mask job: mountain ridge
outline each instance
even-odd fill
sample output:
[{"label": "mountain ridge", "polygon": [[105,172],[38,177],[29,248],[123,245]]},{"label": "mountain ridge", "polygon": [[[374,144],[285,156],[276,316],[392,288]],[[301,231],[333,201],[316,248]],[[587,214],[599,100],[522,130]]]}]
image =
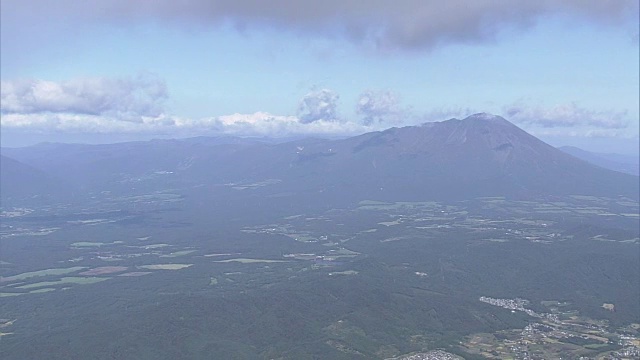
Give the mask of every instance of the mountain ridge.
[{"label": "mountain ridge", "polygon": [[481,196],[502,196],[521,197],[575,194],[638,197],[637,177],[608,170],[586,163],[547,144],[501,117],[479,112],[462,120],[454,119],[414,126],[387,129],[338,140],[301,139],[283,143],[268,143],[257,141],[168,140],[104,145],[49,146],[46,150],[31,148],[2,150],[15,159],[88,191],[116,190],[127,191],[131,179],[147,178],[156,172],[165,172],[172,175],[137,184],[140,188],[153,183],[153,189],[170,185],[180,187],[202,184],[257,183],[268,180],[271,185],[252,190],[255,195],[267,196],[276,193],[290,193],[321,201],[359,200],[372,198],[396,200],[462,199]]},{"label": "mountain ridge", "polygon": [[639,158],[629,155],[597,153],[570,146],[563,146],[558,148],[562,151],[582,160],[601,167],[612,170],[638,176],[640,173]]}]

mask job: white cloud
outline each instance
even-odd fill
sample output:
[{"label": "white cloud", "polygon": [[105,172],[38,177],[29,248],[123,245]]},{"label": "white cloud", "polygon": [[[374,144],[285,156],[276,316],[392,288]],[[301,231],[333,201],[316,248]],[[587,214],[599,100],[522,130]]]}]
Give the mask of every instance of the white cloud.
[{"label": "white cloud", "polygon": [[141,117],[156,117],[164,113],[164,104],[169,95],[164,81],[151,75],[141,75],[134,78],[82,78],[61,82],[57,82],[35,79],[4,81],[0,83],[1,91],[0,111],[4,114],[18,114],[61,113],[92,115],[101,115],[127,121],[143,121]]},{"label": "white cloud", "polygon": [[196,119],[162,115],[155,117],[141,117],[138,122],[124,121],[119,119],[101,115],[63,113],[3,114],[1,124],[3,129],[23,130],[40,133],[47,132],[56,132],[96,134],[159,134],[171,136],[188,136],[226,134],[246,136],[271,136],[275,137],[297,135],[353,135],[378,129],[351,122],[341,122],[318,120],[311,123],[303,123],[297,117],[275,115],[264,112],[258,112],[251,114],[236,114]]},{"label": "white cloud", "polygon": [[400,107],[400,102],[396,94],[390,91],[383,91],[367,90],[360,94],[356,107],[356,113],[362,117],[362,122],[367,125],[379,123],[392,124],[399,124],[407,121],[409,117],[413,116],[409,109],[404,109]]},{"label": "white cloud", "polygon": [[315,90],[305,95],[301,100],[298,109],[298,119],[303,123],[310,123],[318,121],[337,121],[338,119],[337,107],[339,98],[339,95],[330,89],[321,89],[319,90]]},{"label": "white cloud", "polygon": [[290,116],[280,116],[260,112],[252,114],[236,114],[228,116],[220,116],[213,121],[218,124],[220,131],[231,134],[248,135],[282,136],[307,134],[328,135],[352,135],[361,133],[372,130],[372,128],[351,122],[343,122],[329,121],[321,119],[311,122],[304,122],[296,117]]},{"label": "white cloud", "polygon": [[356,106],[356,113],[362,117],[361,121],[364,125],[368,125],[380,128],[386,128],[394,126],[404,126],[415,125],[427,122],[441,121],[456,118],[463,118],[482,111],[466,107],[455,106],[441,107],[434,107],[425,112],[417,112],[411,107],[401,106],[399,98],[394,92],[387,90],[366,90],[360,94]]},{"label": "white cloud", "polygon": [[516,123],[535,126],[539,126],[545,128],[566,127],[589,127],[591,130],[596,129],[623,129],[628,127],[630,122],[626,111],[597,111],[581,107],[574,103],[558,105],[551,107],[546,107],[538,105],[533,106],[521,103],[517,103],[504,108],[504,112],[507,118]]},{"label": "white cloud", "polygon": [[67,113],[34,113],[30,114],[10,113],[2,115],[2,128],[8,128],[28,130],[38,132],[57,131],[79,133],[117,133],[154,132],[168,130],[176,126],[176,120],[170,117],[163,115],[155,117],[142,116],[135,122],[123,120],[102,115],[81,114]]},{"label": "white cloud", "polygon": [[453,118],[463,119],[473,114],[482,112],[482,110],[475,109],[467,107],[453,106],[447,107],[436,107],[431,109],[427,112],[419,116],[422,122],[429,122],[447,120]]}]

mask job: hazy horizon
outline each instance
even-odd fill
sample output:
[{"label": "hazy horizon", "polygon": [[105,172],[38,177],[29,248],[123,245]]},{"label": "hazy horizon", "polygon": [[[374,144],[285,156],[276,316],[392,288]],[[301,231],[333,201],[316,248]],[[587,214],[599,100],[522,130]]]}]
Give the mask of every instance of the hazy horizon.
[{"label": "hazy horizon", "polygon": [[466,2],[408,1],[368,4],[355,1],[328,1],[309,8],[304,2],[277,1],[271,6],[256,1],[187,1],[178,6],[173,1],[157,0],[141,3],[116,0],[103,2],[2,1],[1,42],[2,99],[0,109],[3,146],[25,145],[43,141],[68,142],[98,142],[206,135],[270,136],[277,137],[313,135],[346,136],[388,128],[463,117],[482,111],[499,115],[554,146],[571,145],[595,152],[637,153],[639,140],[638,3],[634,1],[544,1],[533,4],[486,1],[471,7]]},{"label": "hazy horizon", "polygon": [[[45,143],[98,145],[157,140],[182,140],[204,136],[209,137],[233,137],[272,140],[276,142],[288,141],[296,139],[313,138],[334,139],[347,138],[361,134],[288,134],[280,136],[231,134],[220,133],[199,135],[195,134],[176,136],[169,134],[76,134],[63,133],[55,134],[21,134],[16,140],[10,133],[0,141],[0,146],[6,148],[16,148],[27,147]],[[640,150],[636,145],[635,140],[631,140],[615,146],[607,143],[607,139],[576,139],[572,138],[564,139],[552,138],[550,142],[540,139],[557,148],[566,147],[573,147],[597,154],[617,154],[635,157],[640,157]],[[374,131],[382,131],[392,128],[390,127]]]}]

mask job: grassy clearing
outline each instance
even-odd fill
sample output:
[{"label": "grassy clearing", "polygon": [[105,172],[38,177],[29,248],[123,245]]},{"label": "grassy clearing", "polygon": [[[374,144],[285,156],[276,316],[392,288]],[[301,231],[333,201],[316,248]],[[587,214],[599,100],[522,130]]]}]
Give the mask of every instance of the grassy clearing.
[{"label": "grassy clearing", "polygon": [[169,254],[163,255],[162,255],[159,257],[166,258],[170,258],[182,256],[190,254],[196,251],[197,250],[184,250],[180,251],[177,251]]},{"label": "grassy clearing", "polygon": [[570,197],[575,198],[573,199],[592,201],[596,201],[601,199],[595,196],[581,195],[570,195]]},{"label": "grassy clearing", "polygon": [[35,277],[50,276],[63,275],[85,269],[87,267],[72,267],[68,268],[60,268],[48,269],[24,273],[6,277],[0,277],[0,282],[9,282],[23,280]]},{"label": "grassy clearing", "polygon": [[384,222],[380,222],[378,223],[379,225],[390,226],[398,225],[402,223],[402,221],[400,220],[394,220],[396,221]]},{"label": "grassy clearing", "polygon": [[344,248],[342,248],[335,250],[331,250],[332,255],[344,255],[355,256],[360,254],[361,253],[357,252]]},{"label": "grassy clearing", "polygon": [[53,291],[57,290],[54,288],[42,288],[34,290],[33,290],[28,293],[44,293]]},{"label": "grassy clearing", "polygon": [[318,240],[314,237],[302,234],[284,234],[288,237],[291,238],[296,241],[303,242],[313,242]]},{"label": "grassy clearing", "polygon": [[117,276],[126,277],[134,277],[141,276],[153,273],[151,272],[128,272],[126,273],[120,274]]},{"label": "grassy clearing", "polygon": [[50,281],[34,283],[15,287],[21,289],[28,289],[55,286],[63,284],[73,284],[82,285],[91,284],[111,279],[106,277],[102,278],[103,277],[64,277],[55,281]]},{"label": "grassy clearing", "polygon": [[164,247],[171,246],[168,244],[161,243],[159,244],[153,244],[142,246],[141,248],[148,250],[151,249],[163,248]]},{"label": "grassy clearing", "polygon": [[345,270],[347,271],[333,272],[329,273],[330,276],[339,275],[355,275],[359,273],[358,271],[352,270]]},{"label": "grassy clearing", "polygon": [[236,258],[234,259],[230,259],[214,261],[215,262],[221,263],[225,263],[236,262],[245,264],[252,263],[278,263],[287,262],[283,260],[260,259],[239,258]]},{"label": "grassy clearing", "polygon": [[0,298],[5,297],[9,297],[23,295],[26,293],[12,293],[0,292]]},{"label": "grassy clearing", "polygon": [[146,265],[138,266],[138,268],[152,270],[178,270],[182,269],[187,268],[193,265],[194,264],[154,264],[150,265]]},{"label": "grassy clearing", "polygon": [[124,266],[106,266],[104,267],[99,267],[88,270],[81,273],[79,274],[82,275],[88,276],[99,275],[108,274],[118,272],[126,271],[128,268]]},{"label": "grassy clearing", "polygon": [[76,242],[71,244],[70,245],[70,246],[75,247],[100,247],[106,245],[108,245],[107,244],[99,242]]},{"label": "grassy clearing", "polygon": [[640,217],[640,214],[638,213],[624,213],[620,214],[620,215],[628,217]]}]

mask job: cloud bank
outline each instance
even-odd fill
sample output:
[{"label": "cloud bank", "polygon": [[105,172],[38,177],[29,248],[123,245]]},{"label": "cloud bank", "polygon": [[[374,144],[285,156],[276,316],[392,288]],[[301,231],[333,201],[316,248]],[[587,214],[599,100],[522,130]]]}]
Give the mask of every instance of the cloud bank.
[{"label": "cloud bank", "polygon": [[299,135],[328,135],[335,136],[354,135],[379,129],[352,122],[340,122],[320,120],[309,123],[304,123],[294,116],[276,115],[264,112],[258,112],[251,114],[235,114],[201,118],[196,119],[165,115],[154,117],[143,117],[137,122],[124,121],[117,118],[97,115],[62,113],[7,114],[2,116],[2,128],[26,132],[45,133],[104,134],[123,134],[158,135],[175,137],[228,134],[242,136],[257,136],[280,137]]},{"label": "cloud bank", "polygon": [[[208,134],[258,135],[263,136],[318,135],[351,135],[398,126],[445,120],[454,117],[462,118],[483,109],[473,109],[461,107],[435,108],[420,114],[407,107],[402,107],[396,94],[388,90],[367,90],[361,93],[356,103],[356,118],[349,119],[339,116],[338,105],[339,95],[331,89],[317,89],[305,94],[299,102],[296,116],[275,115],[265,112],[216,116],[195,119],[175,116],[164,107],[169,95],[165,82],[151,74],[125,78],[81,78],[58,82],[36,79],[1,81],[1,128],[26,131],[113,134],[119,133],[188,136]],[[574,103],[547,107],[520,102],[503,107],[502,113],[507,119],[538,135],[558,135],[588,137],[612,137],[621,138],[633,136],[634,128],[626,111],[598,111],[582,107]]]},{"label": "cloud bank", "polygon": [[64,82],[57,82],[33,79],[6,81],[0,83],[1,110],[3,114],[71,113],[81,115],[102,115],[130,121],[142,121],[141,117],[158,117],[164,112],[164,104],[168,96],[166,84],[158,78],[150,75],[142,76],[132,78],[86,78],[76,79]]},{"label": "cloud bank", "polygon": [[638,2],[634,0],[547,0],[525,1],[499,0],[397,0],[393,1],[329,0],[320,1],[274,0],[270,1],[256,0],[142,0],[138,1],[122,0],[98,1],[74,0],[59,0],[53,3],[48,0],[2,1],[3,21],[26,26],[41,23],[68,23],[73,29],[85,27],[97,22],[106,22],[118,25],[133,25],[148,21],[174,25],[181,28],[208,27],[229,24],[242,31],[266,27],[321,37],[341,37],[360,45],[368,45],[380,50],[423,50],[450,43],[473,43],[490,41],[504,28],[526,28],[534,25],[539,18],[551,15],[561,15],[611,26],[619,26],[630,21],[637,31]]},{"label": "cloud bank", "polygon": [[280,136],[307,134],[332,135],[345,135],[361,133],[375,129],[355,122],[339,121],[337,109],[339,95],[330,89],[312,90],[299,101],[298,116],[275,115],[265,112],[258,112],[251,114],[233,114],[195,119],[176,116],[169,113],[164,106],[169,94],[165,82],[152,75],[146,75],[131,78],[81,78],[58,82],[36,79],[2,81],[0,109],[2,129],[7,129],[42,132],[93,133],[105,134],[128,133],[192,136],[204,134],[222,134]]}]

